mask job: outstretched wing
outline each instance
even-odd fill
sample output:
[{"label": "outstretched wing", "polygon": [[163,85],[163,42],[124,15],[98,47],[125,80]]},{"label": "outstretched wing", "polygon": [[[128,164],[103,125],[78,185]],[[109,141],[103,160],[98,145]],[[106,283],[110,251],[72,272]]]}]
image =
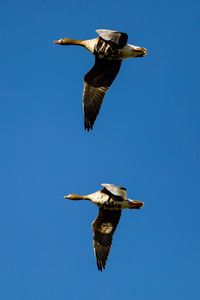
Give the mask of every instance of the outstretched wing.
[{"label": "outstretched wing", "polygon": [[95,63],[91,70],[85,75],[84,80],[83,102],[83,106],[85,125],[85,129],[89,130],[93,128],[93,125],[96,119],[98,114],[106,92],[114,80],[119,71],[121,64],[121,60],[112,60],[100,59],[95,56]]},{"label": "outstretched wing", "polygon": [[96,30],[100,37],[106,41],[110,41],[118,45],[119,48],[122,48],[127,44],[128,36],[126,33],[110,30],[102,29],[98,29],[100,30]]},{"label": "outstretched wing", "polygon": [[93,243],[94,251],[96,259],[98,270],[102,271],[102,269],[105,269],[107,259],[111,248],[112,242],[112,237],[118,224],[121,214],[121,210],[106,210],[101,208],[100,207],[98,216],[92,224],[93,236]]},{"label": "outstretched wing", "polygon": [[100,184],[105,188],[112,194],[116,196],[122,197],[123,199],[127,199],[127,192],[126,188],[115,186],[117,185],[109,184]]}]

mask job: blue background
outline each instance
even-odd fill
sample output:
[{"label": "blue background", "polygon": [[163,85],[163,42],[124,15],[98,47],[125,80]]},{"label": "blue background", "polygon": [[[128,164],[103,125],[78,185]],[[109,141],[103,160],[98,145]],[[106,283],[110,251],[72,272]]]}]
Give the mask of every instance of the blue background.
[{"label": "blue background", "polygon": [[[199,222],[200,198],[199,176],[200,164],[199,155],[200,151],[199,56],[200,39],[199,34],[199,1],[105,1],[1,1],[0,10],[0,59],[1,63],[0,84],[1,97],[0,106],[0,183],[1,206],[0,211],[0,299],[39,299],[136,299],[140,300],[147,299],[198,299],[200,293],[199,276],[200,231]],[[106,96],[98,118],[91,133],[84,131],[82,104],[83,77],[93,65],[94,57],[81,47],[61,47],[52,43],[61,37],[88,39],[96,37],[95,29],[112,29],[128,32],[130,44],[146,47],[149,51],[147,57],[124,60],[119,74]],[[63,199],[64,195],[71,193],[89,194],[101,188],[100,183],[113,183],[127,188],[129,198],[144,201],[145,207],[138,211],[123,211],[121,220],[114,236],[113,244],[105,272],[98,272],[93,252],[91,224],[97,215],[99,209],[87,201],[75,202]]]}]

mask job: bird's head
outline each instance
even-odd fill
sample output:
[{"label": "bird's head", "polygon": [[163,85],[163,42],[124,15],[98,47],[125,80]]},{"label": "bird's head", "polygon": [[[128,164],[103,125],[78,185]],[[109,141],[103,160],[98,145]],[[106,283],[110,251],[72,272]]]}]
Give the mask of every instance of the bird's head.
[{"label": "bird's head", "polygon": [[59,40],[54,41],[55,44],[62,45],[78,45],[83,46],[83,44],[81,40],[70,39],[66,38],[62,38]]},{"label": "bird's head", "polygon": [[77,195],[75,194],[70,194],[66,196],[63,197],[66,199],[74,200],[75,199]]},{"label": "bird's head", "polygon": [[76,200],[80,200],[85,199],[85,197],[80,195],[74,194],[70,194],[66,196],[64,196],[65,199]]},{"label": "bird's head", "polygon": [[59,40],[54,41],[55,44],[64,45],[66,45],[68,41],[68,39],[62,38]]}]

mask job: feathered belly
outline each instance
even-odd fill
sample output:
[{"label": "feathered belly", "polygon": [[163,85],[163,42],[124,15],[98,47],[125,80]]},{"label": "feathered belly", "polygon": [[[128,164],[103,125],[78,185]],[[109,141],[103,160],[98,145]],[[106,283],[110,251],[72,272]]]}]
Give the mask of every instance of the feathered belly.
[{"label": "feathered belly", "polygon": [[107,201],[103,203],[99,203],[98,206],[99,207],[104,209],[113,210],[121,210],[122,208],[122,206],[120,202],[118,203],[113,201],[113,202],[111,201]]},{"label": "feathered belly", "polygon": [[110,197],[107,197],[109,198],[105,200],[100,202],[96,203],[97,206],[104,209],[113,210],[118,210],[125,209],[129,207],[127,201],[119,201],[114,199]]},{"label": "feathered belly", "polygon": [[118,200],[116,196],[116,198],[113,198],[112,196],[97,192],[97,193],[92,194],[91,201],[96,205],[101,208],[111,210],[119,210],[129,208],[128,203],[128,201],[124,200]]}]

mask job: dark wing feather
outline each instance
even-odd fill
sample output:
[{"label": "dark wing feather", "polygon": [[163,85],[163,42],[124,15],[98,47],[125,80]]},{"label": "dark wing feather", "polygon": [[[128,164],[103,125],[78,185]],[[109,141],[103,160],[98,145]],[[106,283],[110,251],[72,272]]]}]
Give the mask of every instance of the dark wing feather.
[{"label": "dark wing feather", "polygon": [[118,45],[119,48],[123,48],[127,43],[128,39],[128,35],[127,34],[123,32],[114,31],[112,30],[100,29],[95,31],[100,35],[100,37],[106,41],[110,41],[113,42]]},{"label": "dark wing feather", "polygon": [[89,130],[93,128],[93,125],[96,119],[98,114],[106,92],[114,80],[119,71],[121,64],[121,60],[112,60],[100,59],[95,56],[95,63],[91,70],[85,75],[84,80],[83,102],[83,106],[85,123],[85,129]]},{"label": "dark wing feather", "polygon": [[105,269],[106,262],[111,248],[112,242],[112,237],[118,224],[121,214],[121,210],[106,210],[101,208],[100,207],[98,216],[92,224],[93,234],[93,243],[94,251],[97,263],[98,270],[102,271],[103,267]]}]

